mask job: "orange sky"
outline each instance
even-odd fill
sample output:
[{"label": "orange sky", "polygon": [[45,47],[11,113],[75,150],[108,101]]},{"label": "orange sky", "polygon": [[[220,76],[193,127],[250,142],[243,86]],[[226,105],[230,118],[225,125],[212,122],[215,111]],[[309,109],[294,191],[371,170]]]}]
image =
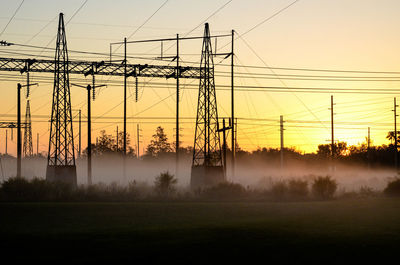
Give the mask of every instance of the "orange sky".
[{"label": "orange sky", "polygon": [[[236,64],[247,65],[303,68],[375,71],[398,71],[400,40],[398,30],[400,19],[397,13],[400,6],[398,1],[346,0],[325,1],[315,0],[302,0],[250,32],[245,32],[294,1],[210,1],[194,1],[170,0],[141,28],[129,40],[165,37],[173,37],[178,33],[182,36],[189,32],[191,36],[201,36],[203,32],[202,24],[208,16],[212,34],[228,34],[232,28],[244,37],[235,40]],[[239,145],[246,150],[255,150],[258,146],[279,147],[279,115],[285,115],[285,144],[307,152],[315,151],[318,143],[326,143],[330,138],[330,93],[257,92],[237,91],[236,96],[236,115],[239,119],[238,132]],[[89,0],[67,26],[68,48],[72,50],[82,50],[109,53],[109,42],[119,41],[135,32],[165,1],[109,1]],[[365,141],[367,127],[371,127],[371,136],[374,144],[388,143],[385,138],[387,131],[392,130],[393,115],[392,111],[394,95],[357,93],[353,94],[332,93],[336,104],[334,108],[336,125],[335,139],[353,144]],[[26,0],[0,38],[11,42],[54,47],[58,13],[63,11],[67,22],[84,1]],[[171,141],[174,137],[175,93],[175,80],[151,80],[164,83],[166,88],[156,88],[148,84],[139,86],[140,98],[139,102],[129,99],[127,108],[129,118],[128,130],[136,144],[136,127],[139,122],[142,129],[141,146],[147,145],[158,124],[163,124]],[[400,81],[330,81],[247,78],[236,77],[235,82],[238,86],[272,86],[374,89],[381,88],[396,88]],[[197,90],[184,84],[199,84],[194,80],[182,80],[183,88],[181,106],[183,146],[193,145],[194,125],[192,119],[196,114]],[[122,117],[122,86],[109,86],[101,90],[93,104],[92,116]],[[14,73],[0,72],[0,85],[2,92],[0,99],[0,113],[3,121],[15,120],[8,115],[16,113],[16,82],[5,82],[3,77]],[[52,84],[41,83],[39,87],[33,89],[31,100],[32,115],[50,115]],[[351,76],[355,74],[294,71],[242,68],[236,68],[237,72],[244,73],[272,74]],[[48,129],[47,118],[33,116],[34,149],[36,150],[36,134],[40,133],[40,151],[47,151],[48,139]],[[202,42],[190,41],[181,43],[182,61],[199,62]],[[155,57],[159,55],[159,44],[129,45],[127,53],[131,56]],[[93,131],[93,142],[101,129],[114,134],[117,126],[122,129],[122,123],[112,119],[94,118]],[[0,31],[4,28],[20,2],[8,0],[3,3],[0,12]],[[86,95],[84,89],[71,87],[73,109],[80,109],[86,114]],[[217,90],[219,116],[228,116],[230,111],[229,91]],[[0,57],[14,56],[3,52],[12,50],[32,54],[39,54],[41,49],[13,47],[0,47]],[[70,52],[70,59],[101,60],[99,56],[78,56]],[[216,76],[216,86],[229,84],[229,78]],[[0,130],[0,152],[4,152],[5,129]],[[15,153],[15,138],[9,145],[9,153]],[[217,47],[222,47],[230,41],[219,39]],[[131,79],[128,95],[134,94],[134,87]],[[129,63],[144,63],[152,61],[136,59]],[[229,71],[227,67],[217,66],[215,71]],[[53,52],[44,51],[41,55],[53,57]],[[52,76],[40,74],[32,74],[33,83],[36,76]],[[86,146],[86,133],[83,133],[83,146]],[[384,76],[381,74],[368,74],[359,76]],[[99,83],[110,78],[97,77]],[[226,6],[211,16],[216,11],[227,2]],[[218,52],[228,52],[228,46]],[[162,117],[162,119],[149,119],[149,117]],[[170,95],[158,105],[153,105]],[[21,82],[25,82],[25,77],[21,75]],[[219,63],[223,57],[214,59]],[[122,83],[122,79],[112,78]],[[142,78],[139,82],[149,82]],[[221,62],[228,64],[229,59]],[[73,127],[77,133],[77,124]]]}]

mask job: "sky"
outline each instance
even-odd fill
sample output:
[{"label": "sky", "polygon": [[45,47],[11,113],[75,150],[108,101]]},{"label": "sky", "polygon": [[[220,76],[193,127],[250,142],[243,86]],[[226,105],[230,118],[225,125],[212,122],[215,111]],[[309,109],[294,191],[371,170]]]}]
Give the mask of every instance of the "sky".
[{"label": "sky", "polygon": [[[392,0],[300,0],[288,7],[294,0],[201,0],[153,0],[149,1],[125,0],[106,1],[102,0],[68,0],[24,0],[14,18],[10,20],[22,0],[1,0],[0,21],[0,40],[55,49],[58,15],[61,11],[65,16],[69,56],[71,60],[107,60],[111,42],[118,42],[130,36],[129,40],[183,36],[203,36],[204,22],[209,22],[211,34],[229,34],[233,28],[236,33],[235,45],[236,83],[236,116],[238,120],[238,144],[242,149],[250,151],[262,147],[279,148],[279,116],[283,114],[285,122],[284,138],[286,147],[292,147],[305,152],[314,152],[319,144],[330,142],[330,99],[334,96],[335,141],[345,141],[349,144],[364,143],[370,126],[372,144],[388,144],[386,137],[388,131],[393,130],[393,99],[397,94],[379,93],[384,89],[396,89],[400,81],[398,76],[381,72],[398,72],[400,38],[398,33],[400,2]],[[132,78],[128,84],[128,130],[134,148],[137,141],[137,124],[141,127],[139,149],[142,154],[157,126],[163,125],[171,143],[174,139],[175,95],[175,80],[153,80],[139,78],[139,102],[134,101],[135,86]],[[99,90],[92,105],[93,125],[93,143],[101,130],[113,134],[122,129],[123,101],[123,79],[106,77],[97,76],[97,84],[108,83],[107,87]],[[48,117],[51,112],[52,83],[39,82],[39,86],[32,88],[30,101],[33,118],[33,138],[35,152],[37,133],[40,141],[39,152],[47,152],[49,132]],[[193,146],[194,118],[196,114],[198,80],[181,80],[181,137],[183,146]],[[0,116],[2,121],[13,121],[16,113],[16,78],[25,83],[25,76],[18,73],[0,72]],[[228,117],[230,112],[230,93],[222,88],[229,84],[228,72],[230,60],[216,56],[215,61],[218,113],[220,117]],[[172,63],[154,60],[160,53],[160,43],[128,45],[129,63]],[[34,58],[34,56],[54,57],[54,50],[15,46],[0,47],[0,57]],[[201,54],[201,41],[181,41],[180,48],[182,65],[198,66]],[[71,86],[73,117],[80,108],[84,116],[86,112],[86,90]],[[369,73],[308,71],[269,69],[265,66],[274,67],[311,69],[325,69],[378,72]],[[218,38],[217,53],[229,52],[230,38]],[[164,54],[174,56],[175,43],[164,43]],[[0,153],[5,151],[5,129],[0,129]],[[303,88],[303,89],[271,91],[266,89],[254,90],[261,87]],[[73,50],[105,53],[101,56],[76,54]],[[46,76],[52,80],[52,74],[31,73],[31,83],[37,78]],[[15,154],[16,136],[8,145],[8,153]],[[86,147],[86,124],[82,125],[82,146]],[[121,55],[123,49],[113,45],[113,56]],[[81,84],[85,83],[84,76],[72,76]],[[313,88],[338,88],[318,93]],[[152,86],[152,82],[164,83],[163,87]],[[74,133],[77,138],[78,125],[74,122]],[[350,89],[357,93],[339,93]],[[5,81],[12,74],[14,81]],[[376,94],[367,94],[370,88]],[[24,98],[22,114],[26,106]],[[16,55],[15,51],[27,55]]]}]

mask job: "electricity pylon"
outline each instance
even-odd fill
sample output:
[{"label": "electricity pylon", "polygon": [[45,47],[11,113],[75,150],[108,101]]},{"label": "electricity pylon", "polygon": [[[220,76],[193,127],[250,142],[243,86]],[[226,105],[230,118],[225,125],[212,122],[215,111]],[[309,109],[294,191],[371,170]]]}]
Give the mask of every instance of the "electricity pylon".
[{"label": "electricity pylon", "polygon": [[74,147],[71,105],[68,62],[68,57],[66,36],[64,22],[64,16],[60,12],[56,46],[55,59],[53,96],[51,122],[49,144],[48,159],[46,179],[50,181],[60,181],[76,185],[76,168],[74,151]]},{"label": "electricity pylon", "polygon": [[212,47],[209,26],[207,22],[205,26],[200,67],[200,80],[196,123],[191,180],[191,187],[195,188],[214,185],[225,180],[224,173],[218,124],[218,118],[216,96],[214,74],[214,68]]},{"label": "electricity pylon", "polygon": [[30,110],[30,100],[27,100],[26,105],[25,122],[26,126],[24,132],[24,136],[23,155],[25,157],[29,157],[33,155],[32,135],[31,115]]}]

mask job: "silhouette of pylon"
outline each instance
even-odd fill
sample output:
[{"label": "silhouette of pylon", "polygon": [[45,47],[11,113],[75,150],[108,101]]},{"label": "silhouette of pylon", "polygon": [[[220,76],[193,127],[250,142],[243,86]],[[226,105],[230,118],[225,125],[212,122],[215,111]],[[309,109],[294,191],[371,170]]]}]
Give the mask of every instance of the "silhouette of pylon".
[{"label": "silhouette of pylon", "polygon": [[74,147],[71,105],[68,62],[68,56],[66,36],[64,22],[64,16],[60,12],[56,47],[55,58],[54,81],[53,97],[50,132],[48,158],[47,170],[46,175],[46,179],[50,181],[60,181],[76,185],[76,168],[74,151]]},{"label": "silhouette of pylon", "polygon": [[27,100],[26,104],[25,123],[26,125],[24,133],[24,137],[23,154],[24,157],[29,157],[33,155],[32,135],[31,115],[30,110],[30,100]]},{"label": "silhouette of pylon", "polygon": [[206,23],[205,28],[202,49],[202,54],[200,66],[200,80],[196,124],[193,157],[191,180],[191,184],[192,188],[196,188],[204,186],[211,186],[225,180],[224,175],[220,139],[218,128],[218,117],[214,73],[214,66],[210,32],[208,23]]}]

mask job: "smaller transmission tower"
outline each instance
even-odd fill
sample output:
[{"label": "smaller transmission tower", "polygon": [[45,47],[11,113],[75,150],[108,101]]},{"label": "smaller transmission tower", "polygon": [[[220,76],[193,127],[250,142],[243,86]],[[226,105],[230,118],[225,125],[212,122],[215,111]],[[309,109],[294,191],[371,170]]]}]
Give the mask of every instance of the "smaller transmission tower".
[{"label": "smaller transmission tower", "polygon": [[192,166],[191,175],[191,185],[192,189],[208,186],[212,186],[224,181],[225,177],[222,157],[218,123],[218,119],[215,84],[213,56],[210,33],[208,22],[205,26],[200,67],[200,80],[198,100],[196,124]]},{"label": "smaller transmission tower", "polygon": [[26,126],[24,132],[24,136],[23,155],[25,157],[29,157],[33,155],[32,135],[31,115],[30,110],[30,100],[27,100],[26,105],[25,122]]}]

